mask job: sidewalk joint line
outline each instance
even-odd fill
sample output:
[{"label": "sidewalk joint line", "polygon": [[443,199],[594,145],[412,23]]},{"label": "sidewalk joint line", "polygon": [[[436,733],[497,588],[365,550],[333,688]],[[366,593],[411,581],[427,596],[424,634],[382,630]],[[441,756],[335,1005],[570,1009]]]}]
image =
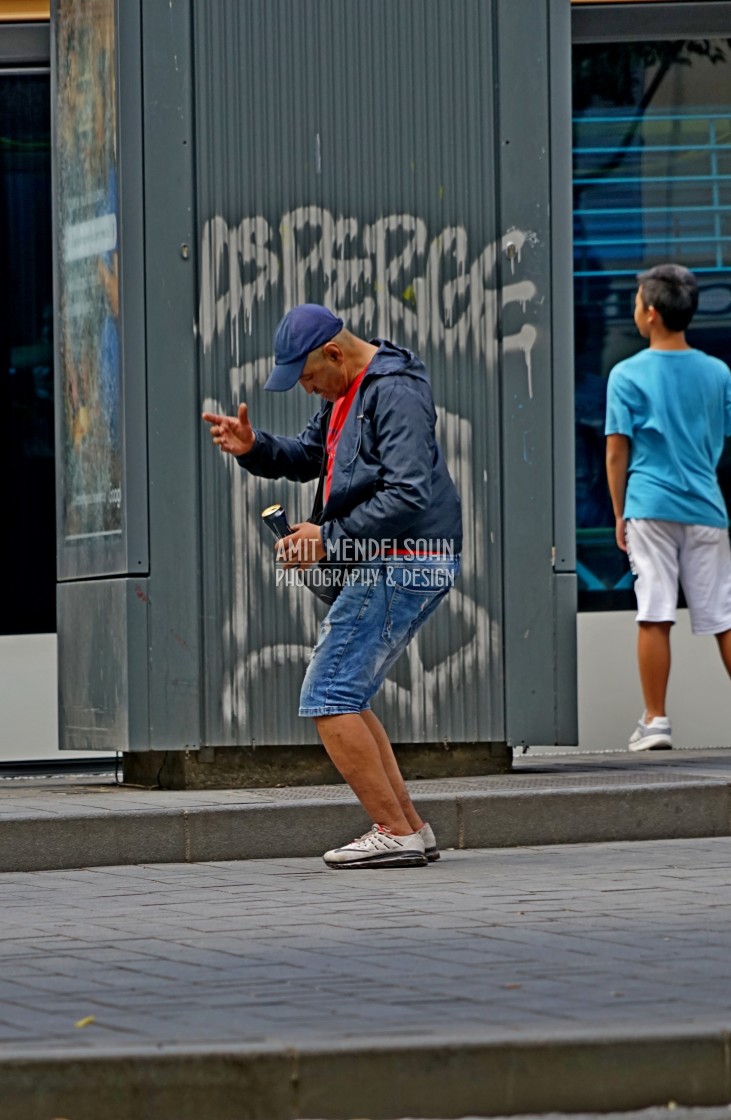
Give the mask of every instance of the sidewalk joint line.
[{"label": "sidewalk joint line", "polygon": [[291,1062],[290,1082],[292,1093],[291,1099],[292,1103],[292,1116],[296,1117],[300,1115],[300,1091],[301,1087],[300,1070],[300,1052],[298,1047],[291,1047],[288,1051]]},{"label": "sidewalk joint line", "polygon": [[183,822],[184,844],[184,859],[186,863],[192,862],[191,857],[190,827],[189,816],[189,811],[187,808],[183,808]]}]

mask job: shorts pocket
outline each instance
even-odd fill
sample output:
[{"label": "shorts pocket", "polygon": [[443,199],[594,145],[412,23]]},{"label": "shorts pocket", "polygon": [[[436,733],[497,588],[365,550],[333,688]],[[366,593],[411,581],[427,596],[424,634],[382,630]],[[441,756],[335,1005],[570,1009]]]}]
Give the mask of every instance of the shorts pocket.
[{"label": "shorts pocket", "polygon": [[448,588],[441,588],[437,590],[419,591],[397,585],[388,590],[388,599],[381,636],[383,640],[392,650],[406,644],[412,634],[447,592]]}]

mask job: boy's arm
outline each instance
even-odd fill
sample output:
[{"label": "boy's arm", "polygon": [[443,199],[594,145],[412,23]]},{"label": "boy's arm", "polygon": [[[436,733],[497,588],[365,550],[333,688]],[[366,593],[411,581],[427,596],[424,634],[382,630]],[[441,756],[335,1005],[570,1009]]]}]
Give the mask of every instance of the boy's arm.
[{"label": "boy's arm", "polygon": [[606,468],[609,487],[616,522],[615,531],[616,544],[623,551],[627,551],[625,532],[624,507],[630,451],[630,441],[628,437],[618,434],[608,434],[606,444]]}]

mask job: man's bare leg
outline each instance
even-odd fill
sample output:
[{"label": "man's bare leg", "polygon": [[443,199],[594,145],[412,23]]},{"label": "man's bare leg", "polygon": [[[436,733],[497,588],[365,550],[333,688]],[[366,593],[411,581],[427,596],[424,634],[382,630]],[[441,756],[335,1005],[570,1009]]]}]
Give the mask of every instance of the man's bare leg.
[{"label": "man's bare leg", "polygon": [[656,717],[666,716],[665,704],[671,664],[670,639],[671,622],[640,622],[638,637],[638,657],[639,671],[646,712],[645,718],[647,722]]},{"label": "man's bare leg", "polygon": [[403,811],[398,797],[391,784],[382,760],[381,751],[368,722],[363,717],[365,713],[350,713],[339,715],[314,717],[315,725],[329,757],[373,821],[384,826],[396,835],[408,835],[416,831]]},{"label": "man's bare leg", "polygon": [[424,823],[413,804],[402,775],[387,733],[377,716],[370,710],[366,710],[360,713],[374,738],[378,747],[383,767],[392,789],[396,796],[405,817],[409,824],[412,832],[418,831]]},{"label": "man's bare leg", "polygon": [[731,630],[726,631],[716,635],[720,653],[725,667],[730,677],[731,675]]}]

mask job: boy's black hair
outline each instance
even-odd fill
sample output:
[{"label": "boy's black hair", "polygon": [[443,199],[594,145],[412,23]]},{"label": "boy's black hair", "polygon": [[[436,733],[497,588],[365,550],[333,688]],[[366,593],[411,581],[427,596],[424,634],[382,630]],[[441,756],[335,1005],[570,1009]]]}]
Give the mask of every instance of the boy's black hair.
[{"label": "boy's black hair", "polygon": [[685,267],[674,264],[661,264],[639,274],[637,278],[640,288],[642,302],[646,308],[652,306],[660,315],[666,328],[670,331],[680,332],[685,331],[697,310],[699,297],[697,280],[693,273]]}]

